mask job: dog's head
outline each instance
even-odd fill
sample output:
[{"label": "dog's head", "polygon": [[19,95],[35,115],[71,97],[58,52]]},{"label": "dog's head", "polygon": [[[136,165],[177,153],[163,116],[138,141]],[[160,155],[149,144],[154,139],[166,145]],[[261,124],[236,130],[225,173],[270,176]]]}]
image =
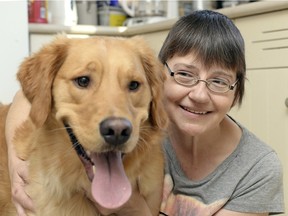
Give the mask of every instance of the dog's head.
[{"label": "dog's head", "polygon": [[[134,37],[129,39],[109,37],[97,37],[85,39],[69,39],[63,36],[58,38],[27,59],[21,66],[18,75],[24,93],[31,103],[30,117],[36,126],[41,127],[51,117],[67,126],[82,146],[85,156],[82,160],[87,164],[87,156],[92,164],[100,163],[107,160],[107,164],[118,163],[122,156],[138,149],[144,149],[150,144],[147,139],[165,128],[167,120],[163,107],[162,101],[163,81],[164,83],[163,67],[156,58],[153,50],[139,37]],[[88,171],[88,175],[93,178],[94,174]],[[100,181],[94,179],[95,185]],[[106,168],[113,170],[113,166]]]},{"label": "dog's head", "polygon": [[[163,68],[157,60],[153,51],[140,37],[134,37],[129,39],[109,37],[98,37],[86,39],[69,39],[64,36],[59,36],[51,43],[43,47],[40,51],[28,58],[23,62],[17,75],[25,95],[31,103],[31,109],[30,116],[34,124],[38,127],[42,126],[45,122],[49,114],[54,114],[58,120],[69,123],[72,126],[76,126],[75,130],[83,128],[90,128],[97,131],[95,124],[99,123],[99,120],[111,117],[122,117],[127,119],[136,124],[135,133],[139,133],[137,130],[144,121],[155,129],[161,129],[165,128],[167,119],[164,112],[162,102],[162,92],[164,76],[162,72]],[[82,139],[88,139],[86,136]]]}]

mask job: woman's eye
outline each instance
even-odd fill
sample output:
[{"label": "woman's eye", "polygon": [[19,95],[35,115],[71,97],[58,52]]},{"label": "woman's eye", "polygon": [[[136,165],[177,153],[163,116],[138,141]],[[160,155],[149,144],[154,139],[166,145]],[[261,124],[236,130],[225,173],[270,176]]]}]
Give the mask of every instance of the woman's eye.
[{"label": "woman's eye", "polygon": [[229,85],[227,81],[222,79],[212,79],[210,80],[214,85],[221,86],[225,86]]},{"label": "woman's eye", "polygon": [[137,90],[140,86],[140,83],[137,81],[131,81],[129,84],[128,89],[129,87],[129,90],[133,91]]},{"label": "woman's eye", "polygon": [[79,87],[83,88],[87,88],[89,86],[90,82],[90,78],[87,76],[83,76],[79,77],[75,79],[74,80],[75,84]]},{"label": "woman's eye", "polygon": [[185,71],[177,71],[178,76],[189,77],[195,77],[192,73]]}]

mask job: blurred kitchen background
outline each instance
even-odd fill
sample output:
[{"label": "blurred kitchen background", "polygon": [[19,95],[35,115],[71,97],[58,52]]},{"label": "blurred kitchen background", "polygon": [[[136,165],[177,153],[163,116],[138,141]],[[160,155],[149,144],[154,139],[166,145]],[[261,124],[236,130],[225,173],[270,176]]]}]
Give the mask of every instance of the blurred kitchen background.
[{"label": "blurred kitchen background", "polygon": [[29,0],[29,23],[45,23],[65,25],[88,25],[111,26],[128,26],[151,23],[160,21],[166,19],[178,17],[190,13],[195,10],[204,9],[218,9],[228,7],[232,7],[240,4],[244,4],[255,1],[247,0],[212,1],[202,0],[187,1],[167,0],[108,0],[104,1],[88,0],[63,0],[59,1],[51,0]]},{"label": "blurred kitchen background", "polygon": [[[87,37],[95,35],[122,36],[129,36],[138,35],[143,33],[164,31],[147,39],[157,53],[168,30],[178,17],[185,15],[195,10],[208,9],[218,10],[225,8],[234,8],[240,5],[247,5],[254,2],[250,0],[227,0],[223,1],[207,0],[192,0],[188,1],[176,0],[89,0],[0,0],[0,23],[2,31],[0,38],[0,80],[5,82],[0,85],[0,102],[5,103],[10,102],[19,87],[16,77],[16,72],[21,61],[27,56],[36,51],[44,44],[52,40],[55,35],[61,33],[65,33],[70,37]],[[6,76],[8,72],[11,76]]]}]

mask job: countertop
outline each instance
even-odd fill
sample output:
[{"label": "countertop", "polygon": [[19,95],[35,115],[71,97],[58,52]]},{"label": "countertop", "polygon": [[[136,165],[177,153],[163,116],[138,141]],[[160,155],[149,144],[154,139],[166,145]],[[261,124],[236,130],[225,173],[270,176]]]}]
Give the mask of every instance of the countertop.
[{"label": "countertop", "polygon": [[[125,36],[130,36],[138,34],[142,34],[160,31],[169,30],[173,24],[177,21],[178,18],[172,18],[174,19],[169,19],[155,23],[138,25],[126,27],[124,26],[119,27],[99,26],[83,25],[67,26],[48,24],[29,24],[29,34],[54,34],[64,32],[67,34],[77,34],[100,35]],[[260,1],[251,3],[243,4],[233,7],[220,9],[216,10],[232,19],[259,14],[275,11],[287,9],[288,7],[288,1]]]}]

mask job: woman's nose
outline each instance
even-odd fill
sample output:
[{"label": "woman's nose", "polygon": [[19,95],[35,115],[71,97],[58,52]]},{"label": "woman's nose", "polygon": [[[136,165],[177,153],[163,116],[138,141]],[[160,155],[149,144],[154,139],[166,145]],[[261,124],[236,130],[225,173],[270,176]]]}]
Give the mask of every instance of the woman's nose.
[{"label": "woman's nose", "polygon": [[202,102],[203,103],[209,100],[209,90],[205,81],[202,82],[201,80],[194,86],[190,87],[190,91],[188,95],[190,99],[195,100],[198,102]]}]

